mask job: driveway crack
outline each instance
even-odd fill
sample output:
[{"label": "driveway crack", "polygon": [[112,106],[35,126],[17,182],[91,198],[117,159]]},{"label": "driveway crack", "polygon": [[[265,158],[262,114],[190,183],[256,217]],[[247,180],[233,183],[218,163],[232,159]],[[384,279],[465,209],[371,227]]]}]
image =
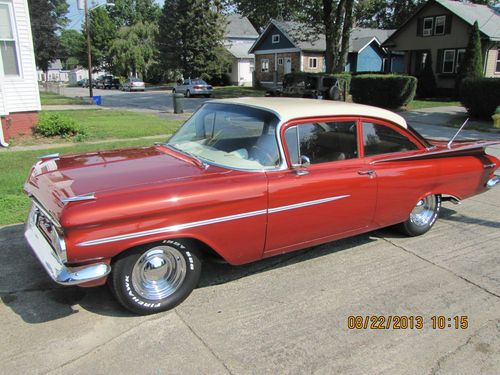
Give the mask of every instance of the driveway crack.
[{"label": "driveway crack", "polygon": [[423,257],[420,255],[402,246],[397,244],[375,232],[375,236],[392,245],[395,247],[400,249],[418,258],[439,268],[450,273],[456,277],[468,283],[497,298],[500,298],[500,295],[497,294],[478,284],[458,274],[451,270],[432,261]]},{"label": "driveway crack", "polygon": [[178,312],[177,310],[173,310],[178,317],[184,324],[189,330],[200,342],[221,364],[226,370],[230,375],[233,375],[233,373],[228,367],[223,360],[223,359],[218,356],[203,339],[187,322]]}]

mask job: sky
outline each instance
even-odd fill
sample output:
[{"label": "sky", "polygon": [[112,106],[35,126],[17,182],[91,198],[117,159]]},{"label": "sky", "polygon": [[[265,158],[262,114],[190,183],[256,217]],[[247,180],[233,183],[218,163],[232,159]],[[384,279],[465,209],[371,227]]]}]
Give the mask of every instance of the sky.
[{"label": "sky", "polygon": [[[81,26],[84,19],[84,11],[77,8],[77,0],[67,0],[69,5],[69,11],[67,17],[69,18],[69,22],[67,28],[77,30],[81,30]],[[87,0],[90,7],[100,4],[107,2],[102,0]],[[155,0],[159,5],[163,5],[164,0]]]}]

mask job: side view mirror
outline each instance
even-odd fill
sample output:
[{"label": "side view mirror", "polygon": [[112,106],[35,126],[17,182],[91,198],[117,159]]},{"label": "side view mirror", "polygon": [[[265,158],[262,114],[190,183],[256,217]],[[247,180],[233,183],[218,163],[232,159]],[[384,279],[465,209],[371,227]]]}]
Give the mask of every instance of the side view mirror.
[{"label": "side view mirror", "polygon": [[310,166],[311,162],[310,163],[310,158],[304,155],[301,155],[299,164],[292,164],[292,167],[295,173],[300,176],[303,175],[309,174],[309,172],[306,168]]}]

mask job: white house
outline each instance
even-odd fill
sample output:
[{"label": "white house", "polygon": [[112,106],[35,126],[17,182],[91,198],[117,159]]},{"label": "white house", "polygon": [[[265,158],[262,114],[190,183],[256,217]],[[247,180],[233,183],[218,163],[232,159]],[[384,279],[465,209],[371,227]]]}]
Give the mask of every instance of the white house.
[{"label": "white house", "polygon": [[226,17],[227,23],[224,44],[227,50],[231,55],[233,59],[229,73],[232,85],[247,86],[251,86],[253,73],[255,64],[253,55],[247,53],[259,35],[247,18],[237,14],[231,14]]},{"label": "white house", "polygon": [[50,63],[48,69],[46,73],[42,70],[38,68],[37,71],[38,81],[43,82],[47,81],[52,82],[59,82],[66,83],[69,81],[69,77],[70,71],[68,70],[64,70],[61,61],[58,59]]},{"label": "white house", "polygon": [[77,67],[69,72],[68,81],[70,85],[75,85],[80,81],[83,79],[88,79],[89,75],[88,74],[88,70],[86,69],[81,67]]},{"label": "white house", "polygon": [[0,144],[6,148],[9,137],[23,133],[28,134],[37,120],[38,112],[41,108],[38,87],[30,20],[27,0],[0,0],[0,116],[1,120],[0,135]]}]

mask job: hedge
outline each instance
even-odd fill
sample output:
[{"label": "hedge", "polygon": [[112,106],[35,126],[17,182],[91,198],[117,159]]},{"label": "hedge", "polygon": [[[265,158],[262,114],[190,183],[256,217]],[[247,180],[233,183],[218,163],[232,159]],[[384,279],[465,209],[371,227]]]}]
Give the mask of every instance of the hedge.
[{"label": "hedge", "polygon": [[468,111],[472,117],[482,118],[490,120],[496,109],[500,104],[500,78],[469,78],[463,80],[460,89],[460,100],[462,104]]},{"label": "hedge", "polygon": [[417,84],[417,79],[411,76],[397,75],[392,75],[373,74],[369,75],[361,75],[352,77],[351,82],[351,94],[354,102],[386,108],[397,108],[406,105],[412,101],[415,95]]}]

